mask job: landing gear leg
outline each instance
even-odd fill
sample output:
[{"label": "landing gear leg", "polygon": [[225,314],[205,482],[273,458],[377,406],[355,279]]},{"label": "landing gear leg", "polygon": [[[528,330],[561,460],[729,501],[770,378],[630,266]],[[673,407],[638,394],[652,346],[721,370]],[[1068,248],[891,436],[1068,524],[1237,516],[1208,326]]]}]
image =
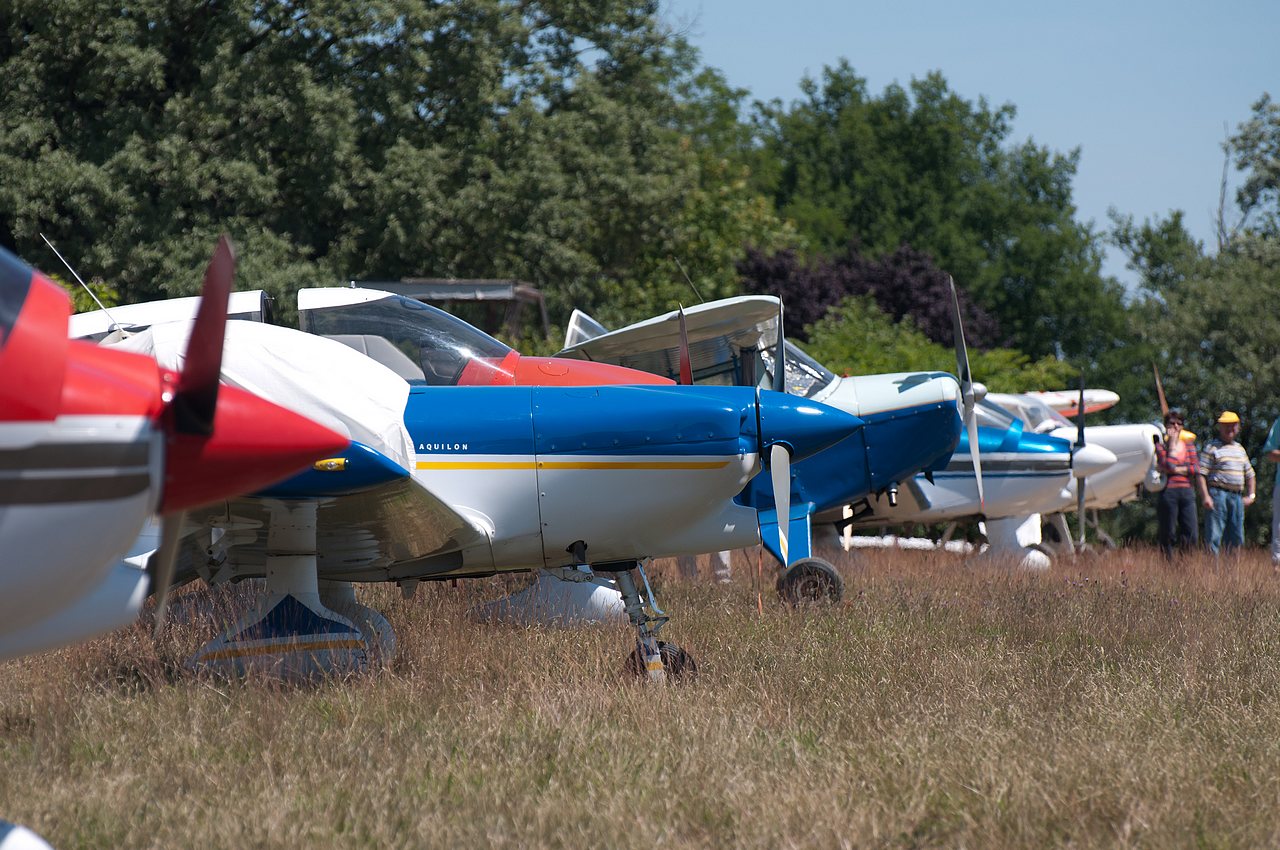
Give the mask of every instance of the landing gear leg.
[{"label": "landing gear leg", "polygon": [[[625,669],[629,674],[652,681],[691,679],[697,672],[697,664],[687,652],[676,645],[658,640],[658,633],[670,619],[655,603],[652,590],[642,565],[637,561],[634,566],[616,571],[615,578],[628,618],[637,631],[637,647],[625,662]],[[645,593],[642,597],[635,580],[635,573],[642,579]]]}]

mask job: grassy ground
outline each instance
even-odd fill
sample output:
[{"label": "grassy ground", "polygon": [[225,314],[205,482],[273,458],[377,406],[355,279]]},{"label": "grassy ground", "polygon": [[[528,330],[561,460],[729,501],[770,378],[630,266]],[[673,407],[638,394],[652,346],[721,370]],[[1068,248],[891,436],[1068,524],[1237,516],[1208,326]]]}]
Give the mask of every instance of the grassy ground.
[{"label": "grassy ground", "polygon": [[1280,845],[1280,582],[1259,550],[1219,566],[1200,557],[1168,568],[1150,549],[1117,551],[1040,576],[1014,574],[935,553],[872,553],[848,570],[847,604],[824,611],[786,611],[767,585],[760,614],[747,557],[737,561],[731,585],[687,582],[659,564],[659,600],[675,619],[664,635],[694,652],[702,671],[694,684],[653,688],[626,680],[619,671],[632,642],[628,628],[524,629],[473,625],[463,616],[468,605],[502,590],[498,581],[426,588],[411,602],[379,587],[363,597],[385,611],[401,639],[396,659],[386,672],[305,688],[198,680],[180,672],[180,661],[204,638],[200,628],[178,625],[157,646],[142,626],[87,646],[0,666],[0,814],[36,829],[57,847],[587,847],[1266,846]]}]

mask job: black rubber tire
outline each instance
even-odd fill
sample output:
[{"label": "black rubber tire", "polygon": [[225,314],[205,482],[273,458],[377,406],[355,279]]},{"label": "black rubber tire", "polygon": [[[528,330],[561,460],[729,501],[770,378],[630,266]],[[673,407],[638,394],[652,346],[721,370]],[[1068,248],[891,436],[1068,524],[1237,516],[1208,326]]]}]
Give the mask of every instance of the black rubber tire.
[{"label": "black rubber tire", "polygon": [[781,574],[777,581],[777,590],[782,600],[787,604],[794,606],[810,606],[840,603],[844,593],[843,579],[830,563],[820,558],[806,558],[794,563]]},{"label": "black rubber tire", "polygon": [[[668,680],[678,682],[691,680],[697,676],[698,666],[692,655],[677,645],[659,640],[659,652],[665,668]],[[627,658],[624,664],[626,674],[634,678],[646,678],[647,670],[645,661],[638,646]]]}]

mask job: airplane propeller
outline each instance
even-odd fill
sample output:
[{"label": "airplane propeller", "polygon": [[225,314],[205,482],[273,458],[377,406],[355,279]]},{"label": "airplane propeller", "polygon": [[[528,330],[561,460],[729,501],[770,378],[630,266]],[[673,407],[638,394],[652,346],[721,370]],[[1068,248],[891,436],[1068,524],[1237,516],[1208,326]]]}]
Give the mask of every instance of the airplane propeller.
[{"label": "airplane propeller", "polygon": [[790,489],[790,451],[785,445],[775,444],[770,447],[769,459],[772,485],[778,519],[779,547],[785,564],[789,566]]},{"label": "airplane propeller", "polygon": [[[1079,400],[1077,412],[1077,437],[1075,449],[1072,453],[1073,460],[1085,446],[1085,403],[1084,399],[1085,389],[1085,379],[1082,371],[1079,380]],[[1078,481],[1078,521],[1079,525],[1077,551],[1083,551],[1086,541],[1085,505],[1086,499],[1087,477],[1081,476]]]},{"label": "airplane propeller", "polygon": [[1162,418],[1168,414],[1169,408],[1163,388],[1159,372],[1154,360],[1152,364],[1156,388],[1161,410],[1161,414]]},{"label": "airplane propeller", "polygon": [[[211,435],[217,403],[228,303],[234,277],[235,255],[229,239],[224,234],[219,240],[205,274],[200,305],[187,346],[184,365],[170,404],[172,429],[177,433],[204,436]],[[153,578],[156,601],[155,634],[159,637],[166,620],[168,595],[174,577],[176,557],[186,515],[184,509],[163,516],[160,545],[155,556]]]},{"label": "airplane propeller", "polygon": [[985,505],[976,415],[976,399],[964,335],[957,291],[954,279],[949,276],[949,282],[952,300],[953,314],[953,332],[955,341],[957,364],[957,375],[959,379],[963,406],[963,422],[967,432],[972,463],[974,470],[980,509],[984,509]]},{"label": "airplane propeller", "polygon": [[776,346],[774,356],[773,390],[779,392],[786,392],[785,357],[785,340],[783,314],[783,302],[779,297],[778,325]]}]

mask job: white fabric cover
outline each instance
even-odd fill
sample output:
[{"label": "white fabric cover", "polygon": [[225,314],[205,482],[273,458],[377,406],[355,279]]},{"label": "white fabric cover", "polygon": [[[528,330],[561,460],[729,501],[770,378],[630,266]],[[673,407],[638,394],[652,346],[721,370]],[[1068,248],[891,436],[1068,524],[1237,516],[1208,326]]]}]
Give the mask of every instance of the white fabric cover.
[{"label": "white fabric cover", "polygon": [[[286,328],[250,322],[227,322],[222,367],[222,380],[310,418],[372,448],[409,470],[413,469],[414,447],[403,420],[410,385],[388,368],[338,342]],[[163,366],[180,371],[193,322],[187,321],[156,325],[111,346],[152,356]]]}]

